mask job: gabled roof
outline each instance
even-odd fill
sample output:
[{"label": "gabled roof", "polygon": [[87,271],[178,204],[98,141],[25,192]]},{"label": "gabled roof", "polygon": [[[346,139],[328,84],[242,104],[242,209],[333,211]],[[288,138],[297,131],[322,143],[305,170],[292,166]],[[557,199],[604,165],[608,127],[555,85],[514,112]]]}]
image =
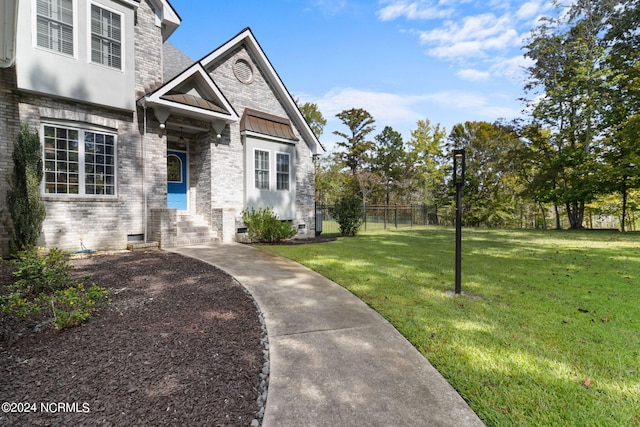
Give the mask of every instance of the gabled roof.
[{"label": "gabled roof", "polygon": [[163,81],[168,81],[180,74],[186,69],[193,65],[195,61],[182,51],[169,42],[168,41],[163,43]]},{"label": "gabled roof", "polygon": [[144,96],[138,102],[143,105],[153,108],[159,121],[163,124],[172,113],[214,123],[223,122],[234,122],[238,120],[239,116],[200,63],[195,63],[170,81]]},{"label": "gabled roof", "polygon": [[326,151],[302,115],[297,105],[262,49],[252,32],[250,28],[246,28],[237,35],[202,59],[198,62],[206,69],[220,59],[226,54],[241,45],[244,45],[254,59],[258,64],[259,68],[265,73],[265,77],[278,96],[284,102],[284,107],[298,129],[311,150],[313,154],[321,154]]}]

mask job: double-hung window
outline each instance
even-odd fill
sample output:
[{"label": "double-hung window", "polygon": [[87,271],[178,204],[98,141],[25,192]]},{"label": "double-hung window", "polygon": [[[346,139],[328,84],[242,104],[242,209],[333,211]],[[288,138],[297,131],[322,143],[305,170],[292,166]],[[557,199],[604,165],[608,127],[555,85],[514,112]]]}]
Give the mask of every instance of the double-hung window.
[{"label": "double-hung window", "polygon": [[255,150],[254,154],[255,164],[255,188],[262,190],[269,190],[269,152],[261,150]]},{"label": "double-hung window", "polygon": [[74,56],[73,17],[73,0],[37,0],[36,4],[37,10],[37,46],[68,55]]},{"label": "double-hung window", "polygon": [[276,167],[277,177],[276,175],[277,183],[277,190],[289,190],[290,172],[290,158],[289,154],[285,153],[276,153]]},{"label": "double-hung window", "polygon": [[74,128],[44,125],[44,194],[51,194],[116,196],[116,136],[108,133]]},{"label": "double-hung window", "polygon": [[91,7],[91,58],[92,62],[100,64],[117,69],[121,69],[122,63],[122,38],[121,15],[92,4]]}]

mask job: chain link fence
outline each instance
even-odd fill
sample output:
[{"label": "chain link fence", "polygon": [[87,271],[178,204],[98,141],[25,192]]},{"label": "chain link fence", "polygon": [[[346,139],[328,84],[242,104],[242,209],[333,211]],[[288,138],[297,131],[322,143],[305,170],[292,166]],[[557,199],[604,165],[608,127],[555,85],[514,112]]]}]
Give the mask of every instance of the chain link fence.
[{"label": "chain link fence", "polygon": [[[436,225],[440,224],[437,207],[421,204],[415,204],[413,205],[369,205],[363,208],[363,222],[360,231],[362,232],[385,229],[409,228],[414,226],[431,225]],[[333,210],[333,206],[322,206],[318,205],[316,208],[316,231],[321,231],[321,235],[326,235],[339,234],[339,225],[332,216]]]}]

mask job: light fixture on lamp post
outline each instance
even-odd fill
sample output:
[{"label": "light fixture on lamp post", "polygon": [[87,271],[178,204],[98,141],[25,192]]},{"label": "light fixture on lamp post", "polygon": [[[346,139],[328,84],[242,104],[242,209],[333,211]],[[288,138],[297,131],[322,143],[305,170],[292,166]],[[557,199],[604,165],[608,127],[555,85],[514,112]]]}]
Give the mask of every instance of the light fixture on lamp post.
[{"label": "light fixture on lamp post", "polygon": [[455,261],[455,294],[457,295],[461,294],[461,248],[462,206],[462,191],[465,179],[465,149],[455,149],[453,152],[453,179],[456,190],[456,238]]}]

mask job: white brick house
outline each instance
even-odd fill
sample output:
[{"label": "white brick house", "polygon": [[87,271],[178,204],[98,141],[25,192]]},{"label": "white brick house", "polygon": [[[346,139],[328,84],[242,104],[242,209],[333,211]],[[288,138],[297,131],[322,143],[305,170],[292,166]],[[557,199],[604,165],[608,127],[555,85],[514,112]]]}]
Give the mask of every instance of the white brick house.
[{"label": "white brick house", "polygon": [[[313,156],[324,151],[250,30],[246,29],[195,63],[166,42],[181,20],[167,0],[3,0],[0,11],[4,17],[0,22],[0,182],[4,183],[12,167],[11,152],[22,122],[38,131],[43,145],[44,175],[42,195],[47,211],[40,244],[75,252],[83,245],[92,249],[124,248],[131,241],[157,241],[164,247],[214,241],[234,241],[243,230],[240,214],[245,207],[272,207],[282,220],[291,220],[300,238],[315,236]],[[3,228],[0,232],[0,253],[6,254],[8,238]],[[6,185],[0,185],[0,207],[5,205]]]}]

